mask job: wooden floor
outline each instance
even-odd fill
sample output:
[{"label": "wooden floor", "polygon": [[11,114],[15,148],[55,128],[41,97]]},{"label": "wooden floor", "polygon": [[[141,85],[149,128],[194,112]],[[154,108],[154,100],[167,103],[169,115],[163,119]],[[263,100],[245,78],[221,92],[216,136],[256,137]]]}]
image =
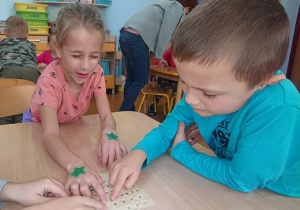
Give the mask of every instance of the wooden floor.
[{"label": "wooden floor", "polygon": [[[119,111],[121,105],[124,97],[123,92],[117,92],[113,95],[109,93],[107,94],[110,105],[112,112],[116,112]],[[150,117],[160,122],[162,122],[165,118],[164,114],[163,113],[163,105],[160,103],[158,103],[157,110],[157,112],[155,116],[153,116],[147,115]],[[138,109],[139,103],[140,102],[136,102],[135,107],[136,105],[136,110]],[[151,102],[152,101],[148,101],[147,104],[150,104]]]},{"label": "wooden floor", "polygon": [[[110,105],[110,107],[112,112],[118,112],[120,108],[123,101],[123,92],[116,92],[115,94],[111,94],[108,90],[108,92],[107,94]],[[157,106],[157,112],[155,116],[148,116],[160,122],[162,122],[165,118],[164,114],[163,113],[163,106],[161,102],[159,102]],[[97,111],[94,100],[93,102],[92,100],[90,107],[91,108],[87,111],[86,115],[92,114],[96,114],[97,112]],[[135,105],[136,107],[137,110],[139,104],[137,101]],[[150,104],[151,102],[152,101],[147,101],[147,104]]]}]

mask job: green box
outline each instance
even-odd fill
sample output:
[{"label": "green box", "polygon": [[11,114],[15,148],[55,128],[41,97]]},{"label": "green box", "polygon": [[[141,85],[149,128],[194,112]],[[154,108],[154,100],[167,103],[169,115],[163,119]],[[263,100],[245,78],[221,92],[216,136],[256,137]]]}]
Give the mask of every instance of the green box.
[{"label": "green box", "polygon": [[15,12],[20,16],[24,18],[25,19],[30,19],[43,20],[48,19],[48,12],[36,12],[20,11]]},{"label": "green box", "polygon": [[26,19],[25,17],[25,19],[27,22],[28,26],[48,26],[48,19],[41,20],[31,19]]}]

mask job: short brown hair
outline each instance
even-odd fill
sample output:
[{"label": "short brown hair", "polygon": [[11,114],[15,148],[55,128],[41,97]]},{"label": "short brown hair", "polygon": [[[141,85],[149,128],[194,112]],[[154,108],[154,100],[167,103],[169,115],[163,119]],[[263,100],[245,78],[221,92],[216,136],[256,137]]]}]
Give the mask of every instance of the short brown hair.
[{"label": "short brown hair", "polygon": [[101,40],[101,47],[100,51],[104,53],[105,35],[105,31],[104,24],[99,12],[98,12],[97,8],[92,5],[88,4],[82,4],[78,2],[77,3],[69,4],[60,10],[57,17],[56,23],[56,27],[55,31],[58,47],[62,47],[66,40],[69,32],[74,29],[83,28],[92,33],[96,35],[100,35],[99,40]]},{"label": "short brown hair", "polygon": [[28,32],[28,25],[26,21],[20,16],[14,15],[16,16],[11,16],[7,18],[6,23],[6,33],[8,37],[12,37],[25,38]]},{"label": "short brown hair", "polygon": [[177,29],[172,40],[172,54],[179,62],[188,61],[210,64],[221,59],[227,59],[234,65],[233,71],[237,80],[244,81],[248,84],[249,89],[265,81],[275,73],[282,65],[286,57],[289,41],[289,21],[284,9],[278,0],[205,0],[196,7],[184,20]]}]

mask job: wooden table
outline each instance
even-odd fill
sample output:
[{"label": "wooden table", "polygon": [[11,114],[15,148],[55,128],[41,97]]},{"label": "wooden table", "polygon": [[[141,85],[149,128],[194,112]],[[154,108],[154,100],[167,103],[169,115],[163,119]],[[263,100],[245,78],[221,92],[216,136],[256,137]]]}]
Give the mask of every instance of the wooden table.
[{"label": "wooden table", "polygon": [[177,73],[176,67],[160,67],[156,65],[150,65],[150,75],[156,76],[167,79],[175,81],[177,81],[177,89],[175,103],[176,104],[181,100],[182,96],[182,84],[180,81],[179,77]]},{"label": "wooden table", "polygon": [[[152,162],[147,169],[143,170],[137,183],[154,201],[157,205],[146,208],[152,210],[173,210],[178,209],[183,210],[206,209],[300,209],[300,199],[285,197],[267,190],[257,190],[251,193],[245,193],[234,191],[223,185],[213,182],[198,175],[189,170],[171,158],[169,153],[167,153]],[[4,125],[0,126],[0,177],[3,179],[9,179],[13,181],[22,182],[27,181],[49,175],[63,182],[66,180],[67,174],[46,152],[41,141],[41,128],[40,124],[34,123]],[[73,123],[60,126],[61,130],[61,134],[68,147],[85,161],[89,166],[100,172],[107,170],[100,166],[97,157],[97,144],[100,134],[100,130],[99,119],[97,115],[88,115]],[[158,126],[158,122],[143,114],[135,112],[118,112],[113,114],[117,124],[117,131],[120,137],[128,149],[132,148],[139,140],[153,128]],[[9,203],[2,209],[19,209],[23,206],[13,203]],[[198,150],[206,153],[211,152],[198,144]]]}]

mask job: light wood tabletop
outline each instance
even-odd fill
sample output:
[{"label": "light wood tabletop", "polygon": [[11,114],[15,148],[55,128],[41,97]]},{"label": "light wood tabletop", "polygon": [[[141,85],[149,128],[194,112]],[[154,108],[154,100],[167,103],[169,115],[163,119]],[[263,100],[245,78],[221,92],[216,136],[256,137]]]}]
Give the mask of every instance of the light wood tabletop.
[{"label": "light wood tabletop", "polygon": [[175,81],[177,81],[177,89],[176,93],[175,104],[176,104],[181,100],[182,96],[182,85],[179,78],[176,68],[177,67],[161,67],[157,65],[150,65],[150,75],[152,75],[163,78]]},{"label": "light wood tabletop", "polygon": [[[146,169],[142,171],[137,184],[143,190],[152,198],[156,205],[146,208],[152,210],[169,210],[219,209],[300,209],[300,199],[286,197],[264,189],[255,191],[250,193],[245,193],[234,191],[223,185],[213,182],[194,173],[171,158],[168,152],[159,158],[153,161]],[[20,182],[36,179],[45,176],[51,176],[62,182],[66,180],[67,174],[46,152],[41,141],[41,125],[37,123],[24,123],[22,124],[0,125],[0,178]],[[86,162],[88,166],[99,172],[103,172],[108,170],[101,167],[97,158],[98,141],[100,134],[100,123],[98,115],[88,115],[83,117],[78,121],[60,126],[62,137],[70,149]],[[117,124],[117,130],[120,140],[122,140],[129,150],[152,129],[160,124],[151,118],[141,113],[135,112],[117,112],[113,114]],[[2,209],[19,209],[23,206],[13,203],[9,203]],[[206,153],[211,153],[211,151],[199,145],[196,150]]]}]

